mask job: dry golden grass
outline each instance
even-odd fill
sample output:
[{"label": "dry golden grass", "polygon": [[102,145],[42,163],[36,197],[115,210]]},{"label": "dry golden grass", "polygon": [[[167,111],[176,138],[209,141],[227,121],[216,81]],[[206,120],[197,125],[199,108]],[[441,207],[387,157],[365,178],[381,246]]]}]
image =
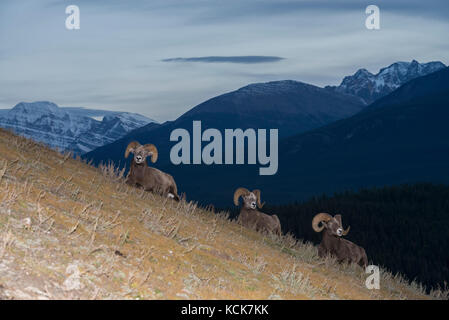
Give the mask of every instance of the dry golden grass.
[{"label": "dry golden grass", "polygon": [[130,187],[124,183],[123,172],[116,170],[112,164],[96,168],[66,154],[60,154],[42,145],[0,129],[0,297],[12,299],[419,299],[444,298],[446,293],[442,292],[426,295],[420,286],[408,283],[401,277],[382,271],[381,290],[366,290],[364,270],[354,265],[338,265],[331,257],[323,260],[317,257],[317,249],[313,245],[299,242],[291,236],[264,236],[230,221],[226,212],[216,213],[198,207],[195,203],[183,201],[178,202]]}]

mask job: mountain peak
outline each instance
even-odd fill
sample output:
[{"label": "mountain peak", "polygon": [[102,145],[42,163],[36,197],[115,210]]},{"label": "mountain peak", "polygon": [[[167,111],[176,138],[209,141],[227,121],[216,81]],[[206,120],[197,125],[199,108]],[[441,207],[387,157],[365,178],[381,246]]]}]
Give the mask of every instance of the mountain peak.
[{"label": "mountain peak", "polygon": [[15,105],[7,114],[7,118],[26,118],[30,121],[35,121],[40,118],[44,116],[50,116],[57,118],[67,118],[68,114],[56,104],[52,102],[46,101],[37,101],[35,102],[21,102]]},{"label": "mountain peak", "polygon": [[276,81],[273,81],[261,83],[256,83],[250,84],[239,89],[235,92],[244,93],[248,93],[252,94],[257,93],[263,93],[267,94],[274,93],[279,93],[292,90],[293,89],[304,86],[312,86],[310,85],[299,81],[291,80],[280,80]]},{"label": "mountain peak", "polygon": [[43,110],[54,111],[58,111],[61,109],[55,103],[47,101],[38,101],[34,102],[20,102],[14,106],[11,110]]},{"label": "mountain peak", "polygon": [[357,71],[354,75],[355,76],[373,76],[373,74],[366,69],[364,68],[362,68],[358,70]]}]

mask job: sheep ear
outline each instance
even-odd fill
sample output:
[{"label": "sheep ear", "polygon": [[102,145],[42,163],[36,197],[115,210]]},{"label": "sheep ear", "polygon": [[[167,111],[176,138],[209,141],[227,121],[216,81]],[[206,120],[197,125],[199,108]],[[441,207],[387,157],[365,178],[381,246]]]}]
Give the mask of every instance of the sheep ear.
[{"label": "sheep ear", "polygon": [[340,214],[338,214],[333,217],[337,220],[341,227],[342,225],[343,227],[342,223],[342,218]]}]

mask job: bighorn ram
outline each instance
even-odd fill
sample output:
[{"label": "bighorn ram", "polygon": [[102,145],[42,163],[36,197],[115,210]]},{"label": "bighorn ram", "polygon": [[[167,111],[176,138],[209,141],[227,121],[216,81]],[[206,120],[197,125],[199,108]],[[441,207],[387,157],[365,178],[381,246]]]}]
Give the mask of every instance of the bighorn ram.
[{"label": "bighorn ram", "polygon": [[176,183],[171,175],[163,172],[155,168],[148,166],[146,159],[149,155],[153,163],[157,161],[158,155],[157,148],[152,144],[140,145],[138,142],[134,141],[129,143],[125,152],[125,158],[128,158],[129,153],[133,153],[134,157],[132,161],[129,173],[125,182],[130,185],[143,187],[145,191],[150,191],[179,200]]},{"label": "bighorn ram", "polygon": [[239,198],[242,196],[243,202],[238,219],[241,224],[247,227],[254,227],[258,231],[281,234],[281,227],[279,218],[275,215],[269,215],[261,212],[256,209],[258,208],[262,208],[264,204],[260,202],[260,190],[254,190],[251,192],[245,188],[238,188],[234,194],[234,203],[237,207],[239,204]]},{"label": "bighorn ram", "polygon": [[365,249],[349,241],[340,237],[347,235],[350,229],[350,226],[345,230],[343,229],[342,224],[341,215],[336,215],[333,217],[327,213],[319,213],[313,218],[312,223],[313,230],[316,232],[323,232],[322,240],[318,249],[319,256],[322,257],[329,253],[337,258],[338,262],[354,262],[364,267],[368,265],[368,261]]}]

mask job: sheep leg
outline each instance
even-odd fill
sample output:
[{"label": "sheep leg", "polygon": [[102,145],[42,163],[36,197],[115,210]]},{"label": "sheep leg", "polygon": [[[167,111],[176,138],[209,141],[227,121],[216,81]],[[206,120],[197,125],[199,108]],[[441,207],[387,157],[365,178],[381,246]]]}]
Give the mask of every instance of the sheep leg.
[{"label": "sheep leg", "polygon": [[168,196],[176,201],[180,201],[180,199],[177,193],[177,188],[173,186],[172,185],[169,189],[168,194]]}]

